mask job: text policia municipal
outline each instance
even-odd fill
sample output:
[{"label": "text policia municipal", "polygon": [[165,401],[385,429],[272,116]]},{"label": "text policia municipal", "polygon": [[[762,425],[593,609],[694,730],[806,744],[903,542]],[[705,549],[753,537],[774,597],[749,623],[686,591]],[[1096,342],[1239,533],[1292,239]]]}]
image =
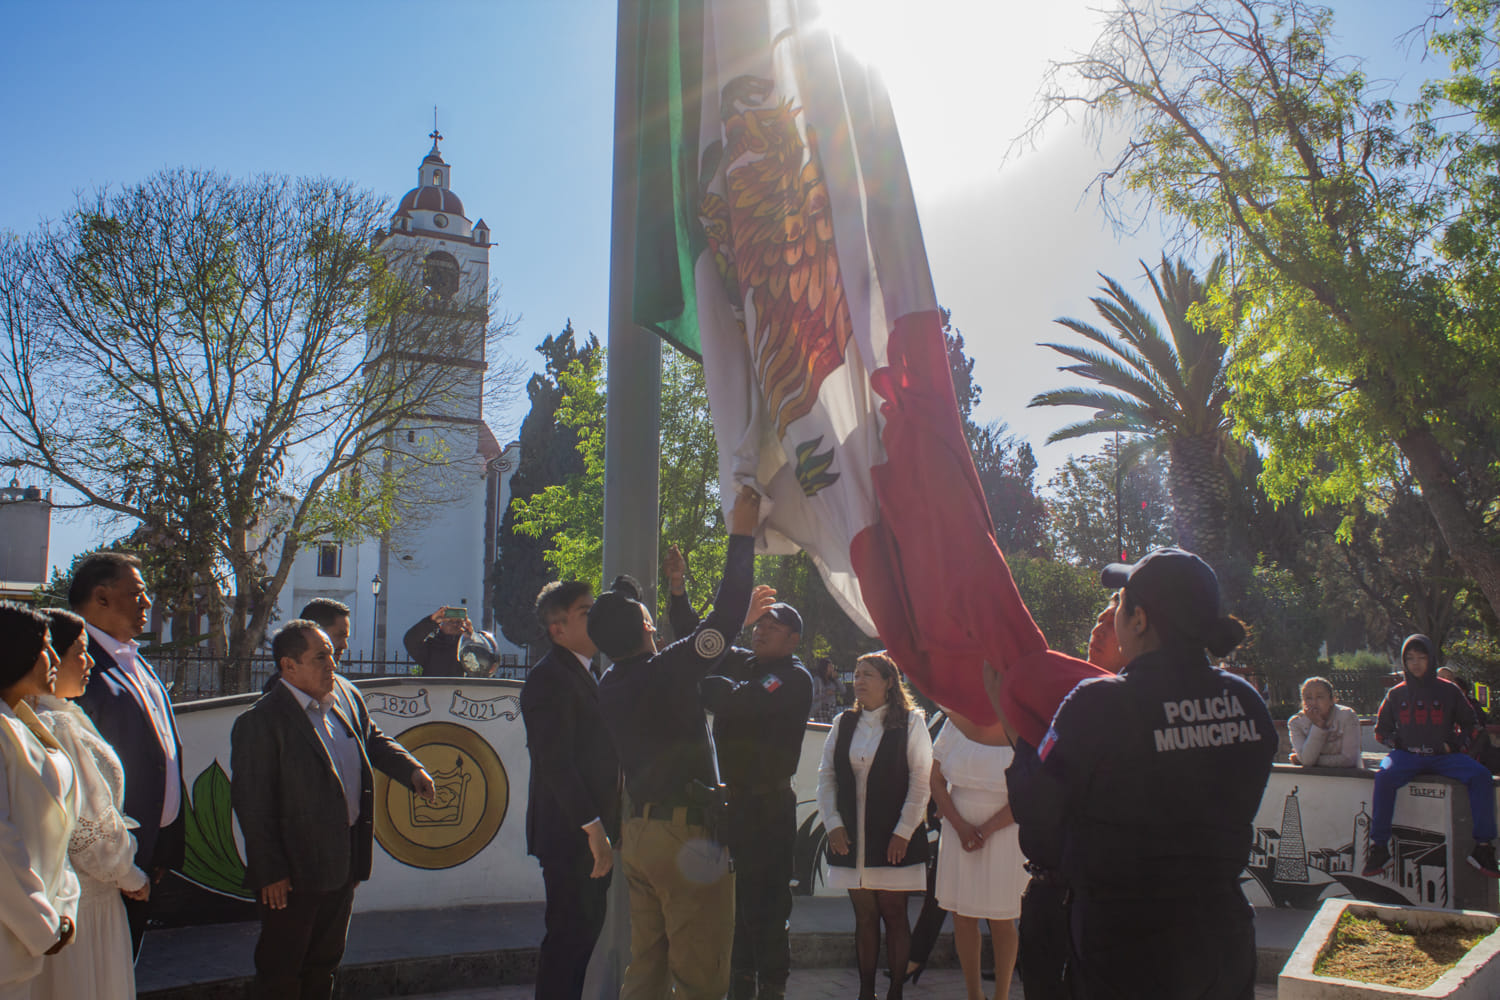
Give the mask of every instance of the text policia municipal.
[{"label": "text policia municipal", "polygon": [[[1254,720],[1244,720],[1245,712],[1238,697],[1227,693],[1217,697],[1164,702],[1162,706],[1167,726],[1154,730],[1155,748],[1157,752],[1260,741],[1262,737]],[[1180,722],[1193,724],[1175,725]]]}]

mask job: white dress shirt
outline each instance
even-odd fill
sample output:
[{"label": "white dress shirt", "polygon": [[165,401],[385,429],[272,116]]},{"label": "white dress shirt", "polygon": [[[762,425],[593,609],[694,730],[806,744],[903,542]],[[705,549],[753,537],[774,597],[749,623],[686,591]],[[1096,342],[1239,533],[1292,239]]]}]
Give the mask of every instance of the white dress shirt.
[{"label": "white dress shirt", "polygon": [[[865,819],[868,775],[876,753],[885,735],[884,723],[887,706],[860,712],[849,749],[850,762],[856,782],[856,818],[843,817],[838,813],[835,759],[840,727],[849,720],[841,715],[829,732],[819,769],[818,801],[825,828],[830,831],[842,826],[851,831],[860,831],[862,844]],[[923,715],[915,709],[909,713],[905,748],[909,773],[908,786],[901,813],[893,834],[909,840],[925,814],[929,797],[932,759],[932,744]],[[922,891],[925,887],[925,865],[865,868],[863,847],[858,850],[855,867],[828,866],[825,884],[834,889],[860,888],[905,891]]]},{"label": "white dress shirt", "polygon": [[165,687],[152,669],[139,655],[139,644],[132,639],[121,641],[85,622],[88,632],[112,658],[130,684],[134,695],[150,717],[166,759],[166,771],[161,826],[165,827],[176,819],[181,809],[181,774],[175,723]]},{"label": "white dress shirt", "polygon": [[318,699],[295,687],[283,677],[280,681],[291,693],[302,707],[328,753],[336,774],[343,787],[349,823],[352,827],[359,819],[362,782],[362,756],[359,742],[345,722],[334,709],[338,705],[337,688],[323,699]]}]

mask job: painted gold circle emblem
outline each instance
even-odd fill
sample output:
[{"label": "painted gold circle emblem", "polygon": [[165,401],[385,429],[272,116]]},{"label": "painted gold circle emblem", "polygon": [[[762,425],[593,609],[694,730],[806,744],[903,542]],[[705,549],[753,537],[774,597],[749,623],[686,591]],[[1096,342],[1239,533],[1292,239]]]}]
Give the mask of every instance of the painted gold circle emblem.
[{"label": "painted gold circle emblem", "polygon": [[453,723],[433,722],[416,726],[400,734],[396,739],[421,762],[432,777],[438,794],[432,806],[383,774],[376,772],[375,803],[375,836],[383,848],[395,859],[411,866],[431,870],[451,868],[463,864],[482,851],[498,831],[508,810],[509,784],[503,764],[491,746],[475,731]]}]

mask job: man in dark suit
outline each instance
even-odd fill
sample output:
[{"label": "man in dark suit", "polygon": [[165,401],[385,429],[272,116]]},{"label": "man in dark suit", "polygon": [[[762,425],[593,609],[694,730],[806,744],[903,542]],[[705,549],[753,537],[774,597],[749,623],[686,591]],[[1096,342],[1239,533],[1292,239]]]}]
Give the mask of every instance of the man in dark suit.
[{"label": "man in dark suit", "polygon": [[[84,694],[77,701],[121,759],[125,776],[124,813],[138,822],[136,864],[157,883],[169,870],[180,867],[183,860],[185,787],[180,767],[181,750],[168,692],[152,668],[140,655],[135,638],[145,630],[151,605],[136,557],[116,552],[100,552],[86,558],[75,571],[67,594],[73,611],[85,619],[90,655],[96,663]],[[125,898],[134,952],[138,955],[149,912],[149,901]]]},{"label": "man in dark suit", "polygon": [[581,996],[587,967],[605,918],[607,893],[613,860],[611,838],[618,835],[619,769],[615,749],[600,712],[597,685],[588,663],[597,650],[587,631],[587,617],[593,601],[588,583],[551,582],[537,595],[536,612],[553,645],[548,654],[530,669],[520,699],[531,761],[526,830],[528,851],[542,866],[546,896],[545,935],[541,944],[535,994],[538,1000],[576,1000]]},{"label": "man in dark suit", "polygon": [[262,931],[255,952],[254,997],[281,1000],[326,1000],[332,995],[335,972],[343,955],[355,887],[370,876],[373,852],[374,802],[373,765],[431,802],[436,797],[432,779],[415,758],[374,724],[357,689],[335,673],[333,644],[315,623],[299,619],[288,623],[273,639],[272,652],[282,673],[278,683],[235,722],[231,735],[232,803],[245,840],[248,884],[257,892]]}]

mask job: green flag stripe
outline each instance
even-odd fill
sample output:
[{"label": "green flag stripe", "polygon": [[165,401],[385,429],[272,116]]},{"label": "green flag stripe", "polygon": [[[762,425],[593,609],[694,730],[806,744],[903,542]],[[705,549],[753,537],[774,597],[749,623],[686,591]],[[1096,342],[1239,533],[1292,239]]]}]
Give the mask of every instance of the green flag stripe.
[{"label": "green flag stripe", "polygon": [[702,0],[642,0],[638,40],[638,143],[632,319],[696,359],[702,358],[694,284],[694,261],[706,244],[699,222],[696,161],[700,143],[698,132],[703,66]]}]

